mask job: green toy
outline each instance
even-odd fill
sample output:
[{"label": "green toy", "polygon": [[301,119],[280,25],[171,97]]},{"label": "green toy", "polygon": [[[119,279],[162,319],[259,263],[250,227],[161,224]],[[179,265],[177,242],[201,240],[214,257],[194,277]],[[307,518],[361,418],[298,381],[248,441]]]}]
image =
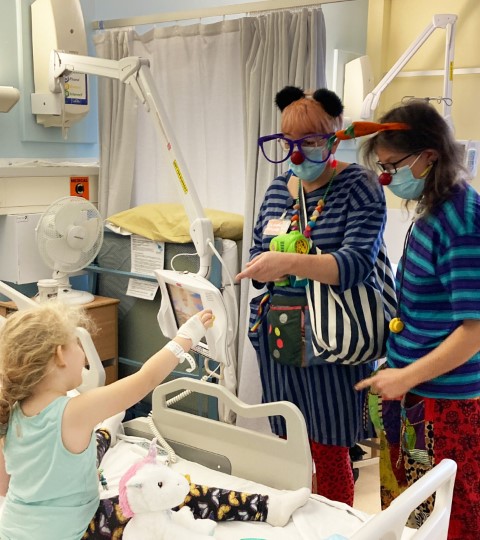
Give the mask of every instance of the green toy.
[{"label": "green toy", "polygon": [[[295,230],[288,233],[276,236],[271,241],[269,247],[270,251],[277,251],[285,253],[295,253],[308,254],[310,247],[310,243],[306,237],[298,230]],[[297,287],[303,287],[307,285],[308,280],[294,276],[289,276],[285,279],[274,282],[278,286],[286,286],[291,285]]]}]

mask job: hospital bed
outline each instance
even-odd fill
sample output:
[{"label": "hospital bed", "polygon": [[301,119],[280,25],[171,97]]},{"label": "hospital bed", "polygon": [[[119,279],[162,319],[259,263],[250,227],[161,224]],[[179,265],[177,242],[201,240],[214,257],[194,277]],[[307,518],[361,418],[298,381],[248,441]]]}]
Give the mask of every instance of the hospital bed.
[{"label": "hospital bed", "polygon": [[[153,393],[151,416],[133,419],[123,423],[125,435],[153,439],[152,425],[176,452],[177,459],[171,466],[183,474],[188,474],[194,483],[253,493],[272,494],[279,490],[289,490],[311,486],[312,464],[305,421],[299,409],[288,401],[248,406],[221,385],[183,377],[158,386]],[[456,467],[452,460],[444,460],[396,499],[388,509],[373,516],[317,495],[311,495],[306,505],[295,511],[289,523],[283,528],[273,527],[267,523],[229,522],[219,524],[214,537],[219,540],[230,540],[252,538],[262,540],[326,540],[334,534],[336,540],[343,538],[350,540],[446,540],[447,536]],[[284,416],[288,438],[280,438],[168,407],[170,395],[187,391],[215,398],[236,415],[254,419],[277,415]],[[118,482],[129,466],[140,459],[139,450],[147,452],[135,443],[122,440],[106,453],[101,465],[108,482],[109,492],[101,491],[101,496],[110,496],[118,492]],[[432,493],[436,493],[434,511],[418,531],[404,526],[410,513]],[[1,282],[3,292],[19,302],[26,301],[25,308],[29,308],[32,302]],[[99,367],[92,372],[101,375],[103,369],[99,360]],[[96,379],[89,387],[101,385]]]},{"label": "hospital bed", "polygon": [[[157,386],[152,399],[152,419],[156,427],[177,452],[178,460],[172,466],[184,474],[189,474],[193,482],[255,493],[268,494],[280,490],[310,487],[312,463],[304,419],[297,407],[287,401],[258,405],[247,405],[219,385],[186,378],[180,378]],[[426,539],[445,540],[447,536],[456,466],[452,460],[444,460],[395,500],[389,508],[373,516],[317,495],[312,495],[305,506],[295,511],[289,523],[283,528],[273,527],[265,523],[231,522],[221,524],[216,528],[215,538],[226,540],[249,538],[272,540],[326,540],[330,535],[338,534],[350,540],[419,540]],[[185,390],[207,395],[221,400],[239,416],[254,418],[281,414],[285,419],[288,437],[283,439],[167,407],[168,397]],[[139,455],[129,450],[129,444],[122,441],[107,453],[102,466],[108,479],[110,466],[124,471]],[[411,511],[435,491],[436,495],[434,511],[421,528],[416,530],[404,526]],[[149,439],[153,437],[148,418],[137,418],[123,423],[126,434]]]}]

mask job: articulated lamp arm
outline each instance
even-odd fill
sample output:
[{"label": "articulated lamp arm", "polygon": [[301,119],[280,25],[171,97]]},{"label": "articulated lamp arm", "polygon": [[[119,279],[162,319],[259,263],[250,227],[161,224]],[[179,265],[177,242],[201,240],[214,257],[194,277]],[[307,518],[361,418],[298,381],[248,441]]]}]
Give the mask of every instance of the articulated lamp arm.
[{"label": "articulated lamp arm", "polygon": [[408,48],[371,92],[365,98],[362,106],[361,119],[370,120],[373,116],[373,112],[377,107],[381,94],[407,63],[437,28],[445,28],[447,32],[446,37],[446,42],[444,72],[444,92],[443,97],[450,98],[444,101],[444,108],[443,115],[451,126],[450,115],[452,88],[454,44],[454,26],[457,19],[457,15],[451,14],[435,14],[431,22],[420,35]]},{"label": "articulated lamp arm", "polygon": [[155,85],[149,66],[148,60],[138,57],[127,57],[118,61],[53,51],[50,66],[50,91],[55,92],[61,92],[59,77],[70,72],[90,74],[116,79],[126,84],[130,85],[153,119],[154,125],[160,140],[164,141],[176,180],[177,189],[190,221],[190,234],[200,259],[200,267],[197,274],[203,277],[208,277],[211,265],[211,249],[214,239],[212,222],[206,217],[180,151],[167,115]]}]

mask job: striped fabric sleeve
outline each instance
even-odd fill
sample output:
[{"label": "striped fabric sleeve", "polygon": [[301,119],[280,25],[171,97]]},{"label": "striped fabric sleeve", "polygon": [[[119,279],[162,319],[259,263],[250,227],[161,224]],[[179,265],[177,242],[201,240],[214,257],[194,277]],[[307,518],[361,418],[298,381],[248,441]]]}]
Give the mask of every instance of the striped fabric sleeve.
[{"label": "striped fabric sleeve", "polygon": [[360,179],[353,183],[349,194],[348,217],[341,247],[332,254],[336,259],[339,270],[339,291],[342,292],[359,283],[364,282],[371,273],[378,255],[383,237],[386,221],[386,204],[384,195],[381,187],[366,179]]},{"label": "striped fabric sleeve", "polygon": [[456,236],[452,239],[448,248],[439,258],[437,270],[441,281],[443,285],[449,293],[451,299],[452,315],[453,320],[458,321],[469,319],[480,319],[480,234]]}]

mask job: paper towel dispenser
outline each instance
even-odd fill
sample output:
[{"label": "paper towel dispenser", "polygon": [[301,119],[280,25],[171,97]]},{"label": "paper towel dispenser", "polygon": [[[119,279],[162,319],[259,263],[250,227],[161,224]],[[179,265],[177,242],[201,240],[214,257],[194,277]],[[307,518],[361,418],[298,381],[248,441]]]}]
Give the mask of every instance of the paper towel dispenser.
[{"label": "paper towel dispenser", "polygon": [[86,33],[80,4],[78,0],[35,0],[31,5],[32,37],[32,45],[34,72],[34,81],[35,93],[31,95],[32,113],[36,114],[38,123],[48,127],[61,127],[67,129],[75,122],[83,118],[89,111],[88,75],[81,73],[70,73],[63,78],[60,85],[60,92],[54,93],[49,86],[49,69],[51,64],[50,58],[54,51],[60,51],[72,54],[87,55]]}]

